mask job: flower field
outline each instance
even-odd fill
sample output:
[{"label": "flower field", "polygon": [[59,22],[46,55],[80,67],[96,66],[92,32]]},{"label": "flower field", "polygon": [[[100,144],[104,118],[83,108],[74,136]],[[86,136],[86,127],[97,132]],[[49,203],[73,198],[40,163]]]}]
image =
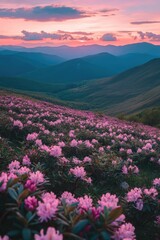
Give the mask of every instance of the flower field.
[{"label": "flower field", "polygon": [[131,123],[91,112],[75,110],[20,96],[1,92],[0,101],[0,236],[0,240],[33,240],[60,240],[64,239],[115,240],[160,240],[160,235],[160,134],[160,130],[137,123]]}]

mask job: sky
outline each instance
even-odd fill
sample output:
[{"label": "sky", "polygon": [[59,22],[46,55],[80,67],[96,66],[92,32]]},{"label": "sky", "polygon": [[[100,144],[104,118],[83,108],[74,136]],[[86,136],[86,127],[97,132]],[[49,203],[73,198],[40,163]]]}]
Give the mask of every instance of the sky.
[{"label": "sky", "polygon": [[140,42],[148,42],[159,45],[160,43],[160,0],[136,0],[132,1],[126,0],[114,0],[110,1],[106,0],[38,0],[0,0],[0,45],[19,45],[28,47],[35,46],[53,46],[68,45],[72,46],[98,44],[102,45],[106,45],[110,44],[115,45],[122,45]]}]

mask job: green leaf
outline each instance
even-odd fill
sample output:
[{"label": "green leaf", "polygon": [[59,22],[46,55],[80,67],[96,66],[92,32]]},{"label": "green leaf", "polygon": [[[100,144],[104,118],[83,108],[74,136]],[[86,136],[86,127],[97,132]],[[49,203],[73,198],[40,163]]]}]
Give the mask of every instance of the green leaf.
[{"label": "green leaf", "polygon": [[105,231],[103,231],[102,233],[101,231],[101,235],[103,239],[104,240],[110,240],[111,239],[109,234]]},{"label": "green leaf", "polygon": [[113,209],[108,216],[107,222],[110,223],[111,223],[117,219],[122,213],[122,207],[118,207],[114,209]]},{"label": "green leaf", "polygon": [[109,212],[106,206],[104,208],[104,212],[105,218],[107,218],[109,214]]},{"label": "green leaf", "polygon": [[36,214],[37,213],[28,212],[26,216],[26,217],[28,221],[29,224],[34,218],[35,218]]},{"label": "green leaf", "polygon": [[12,188],[8,188],[8,192],[12,199],[13,198],[17,203],[18,196],[17,192]]},{"label": "green leaf", "polygon": [[70,237],[69,239],[81,240],[85,240],[85,239],[78,236],[74,234],[69,232],[70,233],[67,232],[62,234],[65,235],[63,236]]},{"label": "green leaf", "polygon": [[29,195],[29,191],[30,190],[26,189],[19,195],[18,201],[20,202]]},{"label": "green leaf", "polygon": [[7,232],[7,236],[12,237],[12,238],[19,235],[20,234],[20,230],[14,230]]},{"label": "green leaf", "polygon": [[89,220],[85,219],[86,220],[81,220],[73,227],[72,232],[76,234],[80,232],[89,224]]},{"label": "green leaf", "polygon": [[22,230],[22,234],[23,240],[30,240],[31,238],[31,234],[32,236],[31,231],[31,230],[27,228],[25,228]]},{"label": "green leaf", "polygon": [[18,194],[21,194],[23,191],[24,190],[24,186],[21,184],[18,189]]}]

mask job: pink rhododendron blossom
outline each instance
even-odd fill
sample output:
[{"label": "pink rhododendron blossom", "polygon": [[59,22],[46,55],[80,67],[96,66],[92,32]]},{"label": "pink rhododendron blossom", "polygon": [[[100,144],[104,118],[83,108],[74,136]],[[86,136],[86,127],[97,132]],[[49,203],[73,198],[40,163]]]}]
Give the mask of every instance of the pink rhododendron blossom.
[{"label": "pink rhododendron blossom", "polygon": [[40,148],[42,151],[50,152],[50,148],[49,147],[45,145],[41,145]]},{"label": "pink rhododendron blossom", "polygon": [[29,159],[28,155],[26,155],[23,157],[22,164],[25,165],[30,166],[31,164],[30,157]]},{"label": "pink rhododendron blossom", "polygon": [[89,176],[88,178],[84,178],[85,181],[90,184],[92,183],[92,180]]},{"label": "pink rhododendron blossom", "polygon": [[13,161],[8,165],[9,171],[16,170],[14,169],[19,169],[20,167],[20,162],[16,160]]},{"label": "pink rhododendron blossom", "polygon": [[[29,173],[31,171],[28,167],[24,166],[20,167],[18,170],[14,170],[15,173],[19,175],[21,175]],[[13,170],[12,169],[12,171],[13,171]]]},{"label": "pink rhododendron blossom", "polygon": [[29,196],[25,199],[24,203],[25,201],[25,205],[26,209],[29,209],[27,210],[32,211],[36,209],[38,202],[38,201],[35,196],[31,196],[33,197]]},{"label": "pink rhododendron blossom", "polygon": [[86,178],[86,170],[85,172],[84,167],[80,167],[76,166],[78,167],[72,168],[70,169],[69,173],[73,174],[75,177],[83,179],[85,176]]},{"label": "pink rhododendron blossom", "polygon": [[42,146],[42,140],[40,139],[36,139],[35,144],[40,147]]},{"label": "pink rhododendron blossom", "polygon": [[28,134],[26,138],[27,141],[32,141],[37,140],[35,139],[39,136],[38,135],[35,131],[34,133]]},{"label": "pink rhododendron blossom", "polygon": [[63,142],[58,142],[58,146],[63,147],[65,147],[66,144],[62,141]]},{"label": "pink rhododendron blossom", "polygon": [[46,232],[46,234],[44,234],[44,230],[43,229],[40,231],[40,235],[36,234],[35,233],[34,239],[37,240],[63,240],[63,235],[58,232],[60,231],[56,231],[55,228],[51,227],[49,227]]},{"label": "pink rhododendron blossom", "polygon": [[25,185],[26,189],[27,188],[32,192],[34,192],[36,189],[37,188],[35,183],[32,182],[32,180],[27,180],[26,184]]},{"label": "pink rhododendron blossom", "polygon": [[127,152],[127,154],[133,154],[132,149],[128,149]]},{"label": "pink rhododendron blossom", "polygon": [[5,235],[6,236],[1,237],[3,236],[0,236],[0,240],[9,240],[9,237]]},{"label": "pink rhododendron blossom", "polygon": [[61,157],[60,159],[59,157],[59,161],[61,164],[65,164],[69,163],[69,160],[67,158],[63,157]]},{"label": "pink rhododendron blossom", "polygon": [[60,199],[61,201],[64,200],[67,204],[71,204],[77,202],[77,200],[73,194],[69,192],[65,191],[66,192],[62,192],[64,193],[62,194]]},{"label": "pink rhododendron blossom", "polygon": [[46,222],[54,217],[58,209],[59,200],[57,199],[55,194],[53,193],[45,193],[42,197],[42,203],[40,200],[38,203],[37,211],[37,215],[38,215],[41,222]]},{"label": "pink rhododendron blossom", "polygon": [[126,200],[129,202],[136,202],[137,200],[142,198],[142,190],[139,188],[135,188],[133,189],[129,192],[127,193]]},{"label": "pink rhododendron blossom", "polygon": [[92,198],[86,195],[83,197],[79,197],[78,200],[78,206],[81,211],[81,212],[89,210],[92,208],[93,201]]},{"label": "pink rhododendron blossom", "polygon": [[13,123],[13,124],[14,127],[18,127],[19,129],[23,129],[23,123],[19,120],[15,120]]},{"label": "pink rhododendron blossom", "polygon": [[116,232],[113,238],[115,240],[121,240],[128,239],[133,240],[137,239],[135,237],[135,229],[132,224],[128,223],[126,223],[120,226],[120,227]]},{"label": "pink rhododendron blossom", "polygon": [[60,146],[52,146],[50,150],[50,156],[56,157],[60,157],[62,154],[62,150]]},{"label": "pink rhododendron blossom", "polygon": [[74,157],[72,161],[73,161],[74,164],[81,164],[81,160],[77,159],[79,158]]},{"label": "pink rhododendron blossom", "polygon": [[78,143],[77,140],[73,139],[70,143],[70,146],[73,147],[77,147]]},{"label": "pink rhododendron blossom", "polygon": [[136,204],[135,208],[141,211],[143,208],[143,206],[144,204],[142,199],[138,199],[136,202]]},{"label": "pink rhododendron blossom", "polygon": [[158,194],[157,190],[153,187],[149,189],[144,189],[144,191],[143,191],[145,195],[149,196],[154,199],[155,199]]},{"label": "pink rhododendron blossom", "polygon": [[124,174],[128,174],[128,168],[124,165],[122,168],[122,173]]},{"label": "pink rhododendron blossom", "polygon": [[116,196],[117,195],[112,195],[109,193],[105,193],[107,194],[103,194],[100,199],[99,201],[98,199],[98,204],[100,205],[100,209],[103,210],[105,206],[106,207],[110,209],[113,209],[117,207],[119,205],[117,205],[119,200],[118,199]]},{"label": "pink rhododendron blossom", "polygon": [[155,178],[153,181],[153,185],[160,187],[160,178]]},{"label": "pink rhododendron blossom", "polygon": [[37,172],[30,173],[29,178],[30,181],[31,179],[32,183],[33,183],[37,185],[37,184],[42,183],[45,181],[43,173],[39,172],[41,171],[35,171]]}]

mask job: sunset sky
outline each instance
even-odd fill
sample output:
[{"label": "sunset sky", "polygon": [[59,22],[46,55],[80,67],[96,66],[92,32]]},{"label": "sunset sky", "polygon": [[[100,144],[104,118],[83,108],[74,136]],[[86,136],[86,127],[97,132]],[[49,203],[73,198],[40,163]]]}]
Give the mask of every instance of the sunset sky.
[{"label": "sunset sky", "polygon": [[117,45],[121,45],[140,42],[150,42],[156,44],[160,44],[160,0],[136,0],[132,1],[124,0],[114,0],[110,1],[106,0],[43,0],[0,0],[0,45],[15,45],[32,46],[47,45],[51,46],[68,45],[74,46],[88,44],[97,44],[106,45],[110,44]]}]

